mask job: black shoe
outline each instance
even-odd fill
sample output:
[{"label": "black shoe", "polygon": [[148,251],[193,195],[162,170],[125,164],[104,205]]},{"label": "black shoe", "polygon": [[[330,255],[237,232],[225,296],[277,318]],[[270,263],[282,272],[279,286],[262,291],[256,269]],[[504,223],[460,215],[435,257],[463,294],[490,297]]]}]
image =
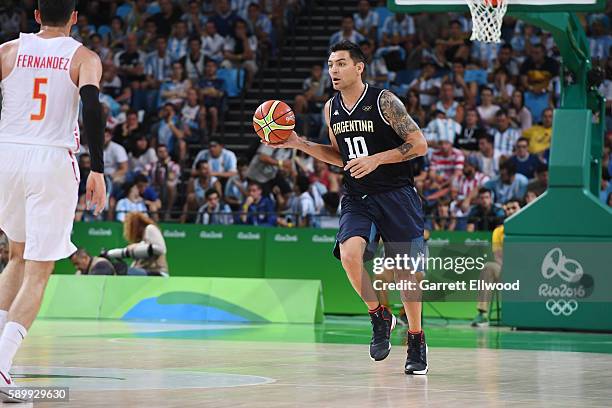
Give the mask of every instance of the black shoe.
[{"label": "black shoe", "polygon": [[370,346],[370,356],[372,360],[377,361],[383,360],[389,355],[391,347],[390,338],[391,333],[396,324],[396,319],[389,309],[384,306],[380,306],[377,310],[370,312],[371,321],[373,330],[372,340]]},{"label": "black shoe", "polygon": [[408,344],[407,359],[405,365],[405,374],[420,375],[424,375],[428,373],[427,354],[428,351],[423,330],[421,333],[415,334],[408,332]]}]

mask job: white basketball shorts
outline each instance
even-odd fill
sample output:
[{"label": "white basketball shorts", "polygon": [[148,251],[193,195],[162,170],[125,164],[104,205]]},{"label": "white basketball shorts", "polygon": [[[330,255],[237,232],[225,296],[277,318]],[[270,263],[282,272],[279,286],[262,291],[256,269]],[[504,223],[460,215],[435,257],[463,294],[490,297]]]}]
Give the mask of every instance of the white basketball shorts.
[{"label": "white basketball shorts", "polygon": [[56,261],[70,256],[77,248],[71,243],[71,237],[74,215],[78,199],[79,171],[77,163],[71,152],[64,148],[21,144],[0,143],[0,227],[11,241],[25,242],[24,259],[36,261]]}]

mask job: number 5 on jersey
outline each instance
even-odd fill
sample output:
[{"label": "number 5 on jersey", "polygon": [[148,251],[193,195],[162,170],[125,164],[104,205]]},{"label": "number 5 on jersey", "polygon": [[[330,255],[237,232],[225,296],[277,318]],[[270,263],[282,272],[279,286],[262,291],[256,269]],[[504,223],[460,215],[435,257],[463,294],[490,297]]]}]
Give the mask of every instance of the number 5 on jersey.
[{"label": "number 5 on jersey", "polygon": [[33,121],[39,121],[44,119],[46,111],[47,97],[46,93],[41,92],[41,85],[46,85],[48,81],[48,78],[34,78],[34,84],[33,99],[40,100],[40,108],[39,112],[35,114],[33,112],[29,118]]},{"label": "number 5 on jersey", "polygon": [[362,135],[358,137],[350,138],[345,138],[344,140],[347,144],[349,152],[348,158],[351,160],[360,157],[364,157],[369,155],[365,139]]}]

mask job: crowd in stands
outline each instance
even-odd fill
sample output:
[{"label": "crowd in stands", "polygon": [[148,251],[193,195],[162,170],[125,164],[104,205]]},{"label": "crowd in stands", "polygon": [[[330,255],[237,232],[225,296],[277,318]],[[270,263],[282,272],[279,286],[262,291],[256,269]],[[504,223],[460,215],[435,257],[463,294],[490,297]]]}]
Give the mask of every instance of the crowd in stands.
[{"label": "crowd in stands", "polygon": [[[342,171],[298,152],[261,145],[256,152],[239,157],[225,146],[219,130],[225,119],[227,100],[253,84],[255,75],[282,44],[286,29],[309,4],[304,0],[89,0],[81,11],[72,35],[99,55],[104,65],[101,98],[107,117],[105,136],[105,170],[109,197],[104,219],[122,221],[128,212],[146,212],[156,221],[213,224],[243,224],[287,227],[336,225],[342,188]],[[381,1],[356,0],[357,12],[343,16],[340,28],[330,39],[330,45],[346,38],[359,44],[368,59],[365,79],[371,85],[390,89],[404,100],[409,114],[422,128],[430,147],[428,155],[413,161],[416,186],[424,200],[429,230],[492,230],[504,220],[502,205],[513,198],[529,204],[546,190],[554,107],[559,105],[560,79],[560,56],[550,34],[507,16],[500,45],[469,41],[471,19],[468,14],[423,13],[414,15],[392,14]],[[322,106],[334,94],[325,67],[326,55],[321,55],[321,65],[315,65],[292,105],[298,117],[298,130],[308,138],[325,141]],[[612,7],[607,13],[583,16],[594,62],[605,68],[606,78],[600,89],[608,100],[606,123],[612,124],[612,64],[611,47]],[[31,32],[39,29],[33,19],[35,0],[4,1],[0,9],[0,42],[15,38],[20,31]],[[96,218],[84,208],[85,181],[91,166],[84,134],[78,160],[81,174],[80,198],[76,220],[88,221]],[[612,133],[606,135],[601,200],[612,205],[611,161]],[[204,146],[196,155],[189,146]]]}]

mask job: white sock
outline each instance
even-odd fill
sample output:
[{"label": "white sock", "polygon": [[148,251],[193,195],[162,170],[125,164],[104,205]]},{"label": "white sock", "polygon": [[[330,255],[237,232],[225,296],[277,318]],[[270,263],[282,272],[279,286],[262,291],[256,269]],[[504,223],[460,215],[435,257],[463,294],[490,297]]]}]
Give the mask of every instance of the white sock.
[{"label": "white sock", "polygon": [[7,321],[8,315],[8,311],[2,310],[0,310],[0,336],[2,332]]},{"label": "white sock", "polygon": [[20,324],[16,322],[10,321],[5,325],[5,327],[0,338],[0,371],[8,374],[11,368],[13,359],[17,352],[23,340],[27,334],[27,330]]}]

